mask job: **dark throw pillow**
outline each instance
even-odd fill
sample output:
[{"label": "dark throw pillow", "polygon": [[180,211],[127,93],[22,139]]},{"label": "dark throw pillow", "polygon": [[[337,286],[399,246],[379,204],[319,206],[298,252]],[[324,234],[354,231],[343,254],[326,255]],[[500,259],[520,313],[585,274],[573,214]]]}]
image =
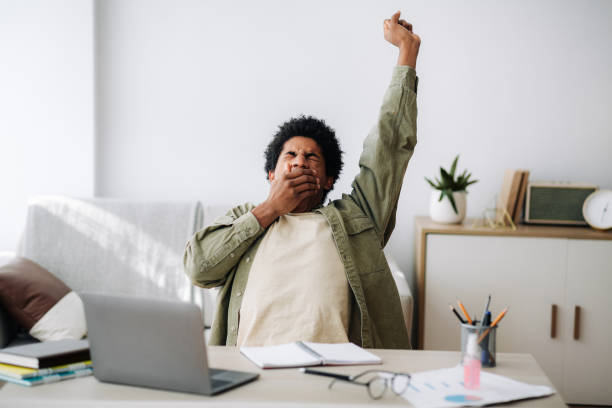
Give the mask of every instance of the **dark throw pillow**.
[{"label": "dark throw pillow", "polygon": [[21,326],[33,336],[41,341],[68,338],[82,338],[86,331],[83,307],[79,297],[66,285],[59,279],[38,264],[25,258],[16,257],[10,262],[0,267],[0,302],[4,310]]}]

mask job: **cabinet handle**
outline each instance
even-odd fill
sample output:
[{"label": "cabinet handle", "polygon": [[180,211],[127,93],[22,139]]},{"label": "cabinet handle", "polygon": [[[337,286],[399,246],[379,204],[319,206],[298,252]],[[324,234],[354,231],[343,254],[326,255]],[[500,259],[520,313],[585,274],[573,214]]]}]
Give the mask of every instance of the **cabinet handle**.
[{"label": "cabinet handle", "polygon": [[581,310],[580,306],[575,306],[574,315],[574,340],[579,340],[580,334],[580,314]]},{"label": "cabinet handle", "polygon": [[550,337],[554,339],[555,337],[556,339],[557,325],[557,306],[556,304],[552,304],[551,311],[551,322]]}]

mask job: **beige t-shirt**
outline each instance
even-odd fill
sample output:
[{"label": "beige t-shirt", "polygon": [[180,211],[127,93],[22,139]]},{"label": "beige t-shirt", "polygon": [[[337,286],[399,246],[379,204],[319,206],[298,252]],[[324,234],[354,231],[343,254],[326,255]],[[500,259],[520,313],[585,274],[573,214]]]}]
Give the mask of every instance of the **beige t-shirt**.
[{"label": "beige t-shirt", "polygon": [[323,215],[316,213],[300,213],[281,216],[267,231],[258,249],[250,271],[239,315],[237,346],[257,346],[287,343],[297,341],[328,342],[347,342],[350,307],[350,291],[344,268],[339,256],[329,225]]}]

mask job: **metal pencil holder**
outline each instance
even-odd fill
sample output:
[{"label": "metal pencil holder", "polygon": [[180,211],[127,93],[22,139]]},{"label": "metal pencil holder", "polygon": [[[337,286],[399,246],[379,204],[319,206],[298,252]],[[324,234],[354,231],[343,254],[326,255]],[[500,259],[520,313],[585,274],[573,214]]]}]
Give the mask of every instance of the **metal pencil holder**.
[{"label": "metal pencil holder", "polygon": [[481,363],[483,367],[495,367],[496,363],[496,334],[498,326],[491,327],[487,326],[465,324],[461,324],[461,360],[463,363],[466,351],[468,335],[475,332],[479,341],[479,345],[481,356]]}]

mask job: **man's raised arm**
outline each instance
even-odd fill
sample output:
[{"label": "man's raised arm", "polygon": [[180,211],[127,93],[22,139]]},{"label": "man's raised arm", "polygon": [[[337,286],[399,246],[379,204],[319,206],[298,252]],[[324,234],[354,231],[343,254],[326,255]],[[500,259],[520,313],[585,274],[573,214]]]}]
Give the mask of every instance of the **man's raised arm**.
[{"label": "man's raised arm", "polygon": [[395,217],[400,191],[407,166],[416,145],[416,120],[417,116],[416,97],[417,78],[415,68],[421,40],[412,30],[412,25],[400,18],[400,12],[396,12],[390,19],[383,20],[384,38],[399,49],[398,63],[394,69],[391,82],[384,97],[377,124],[372,130],[364,142],[362,154],[359,161],[360,171],[353,181],[351,196],[374,223],[382,245],[387,243],[395,224]]}]

